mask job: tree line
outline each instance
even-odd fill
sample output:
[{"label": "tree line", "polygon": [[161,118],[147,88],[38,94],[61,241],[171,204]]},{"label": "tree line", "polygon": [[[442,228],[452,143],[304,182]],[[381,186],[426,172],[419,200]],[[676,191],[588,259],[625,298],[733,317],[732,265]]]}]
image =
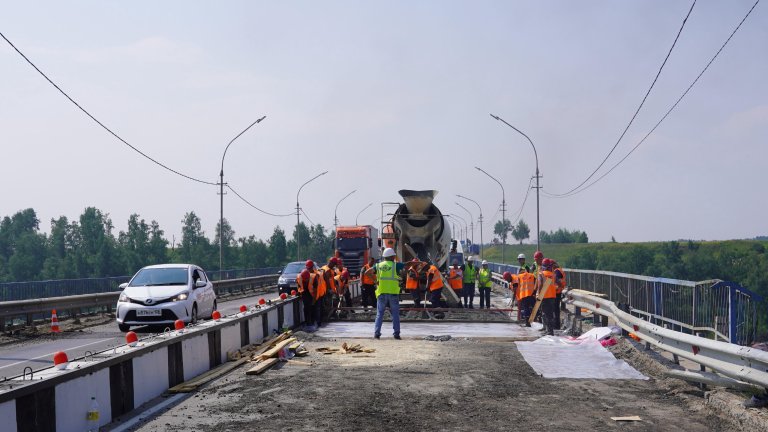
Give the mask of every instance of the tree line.
[{"label": "tree line", "polygon": [[198,264],[207,270],[219,270],[219,237],[222,237],[224,269],[278,267],[296,259],[296,238],[300,241],[302,259],[326,260],[333,252],[335,231],[328,232],[321,224],[308,227],[302,222],[295,228],[292,238],[287,238],[283,229],[277,226],[268,240],[257,239],[254,235],[237,237],[226,219],[222,223],[217,223],[213,240],[207,238],[200,219],[192,210],[182,218],[182,237],[179,243],[167,241],[163,230],[155,220],[148,222],[137,214],[130,215],[126,230],[114,234],[115,228],[108,214],[89,206],[75,221],[63,216],[50,220],[50,234],[40,232],[40,222],[34,210],[30,208],[5,217],[0,222],[0,282],[83,278],[131,275],[141,267],[152,264],[185,262]]},{"label": "tree line", "polygon": [[[539,239],[541,243],[550,244],[581,243],[588,243],[588,237],[586,232],[577,230],[571,231],[560,227],[558,230],[549,232],[545,231],[540,231]],[[515,240],[522,244],[522,242],[530,237],[530,228],[524,220],[520,219],[515,226],[507,219],[497,221],[494,227],[494,233],[500,241],[506,242],[507,237],[511,233]],[[499,242],[494,238],[494,243]]]}]

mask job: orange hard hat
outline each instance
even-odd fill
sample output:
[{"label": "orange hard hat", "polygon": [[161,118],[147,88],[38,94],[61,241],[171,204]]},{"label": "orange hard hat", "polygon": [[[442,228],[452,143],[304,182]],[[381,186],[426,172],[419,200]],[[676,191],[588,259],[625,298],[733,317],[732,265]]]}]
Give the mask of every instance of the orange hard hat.
[{"label": "orange hard hat", "polygon": [[536,251],[534,255],[534,259],[540,259],[544,257],[543,253],[540,251]]},{"label": "orange hard hat", "polygon": [[512,277],[511,278],[511,273],[507,271],[503,273],[503,279],[508,282],[511,281]]}]

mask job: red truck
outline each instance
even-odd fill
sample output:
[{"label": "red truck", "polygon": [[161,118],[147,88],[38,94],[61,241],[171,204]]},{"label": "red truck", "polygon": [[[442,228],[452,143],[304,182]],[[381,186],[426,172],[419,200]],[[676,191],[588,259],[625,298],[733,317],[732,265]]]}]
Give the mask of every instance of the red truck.
[{"label": "red truck", "polygon": [[348,270],[352,277],[359,277],[362,266],[366,264],[371,256],[377,260],[380,258],[380,250],[378,244],[378,230],[374,227],[370,225],[364,225],[360,226],[341,226],[337,227],[336,234],[335,256],[343,260],[344,265]]}]

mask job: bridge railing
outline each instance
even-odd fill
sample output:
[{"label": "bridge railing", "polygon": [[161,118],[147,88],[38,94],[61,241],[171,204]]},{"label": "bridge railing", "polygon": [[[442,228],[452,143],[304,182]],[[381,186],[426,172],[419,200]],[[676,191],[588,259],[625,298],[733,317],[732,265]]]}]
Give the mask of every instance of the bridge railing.
[{"label": "bridge railing", "polygon": [[[119,276],[115,277],[91,278],[38,281],[0,283],[0,302],[9,301],[47,298],[113,292],[118,291],[121,283],[128,282],[131,276]],[[260,276],[276,275],[282,267],[269,267],[254,269],[240,269],[206,272],[209,278],[213,281],[250,278]]]},{"label": "bridge railing", "polygon": [[[757,329],[757,309],[762,301],[762,297],[735,282],[718,280],[692,281],[670,279],[604,271],[571,269],[565,269],[568,287],[605,295],[606,299],[621,307],[626,311],[651,323],[689,334],[706,336],[740,345],[748,345],[754,342]],[[520,267],[489,262],[489,267],[493,272],[502,273],[508,271],[516,273]]]}]

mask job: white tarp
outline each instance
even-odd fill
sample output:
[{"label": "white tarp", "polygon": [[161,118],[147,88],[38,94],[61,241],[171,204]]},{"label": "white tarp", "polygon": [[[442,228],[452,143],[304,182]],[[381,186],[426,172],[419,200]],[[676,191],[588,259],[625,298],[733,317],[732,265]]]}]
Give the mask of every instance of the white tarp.
[{"label": "white tarp", "polygon": [[[401,336],[405,338],[422,337],[430,335],[438,336],[449,335],[454,338],[461,337],[516,338],[520,339],[525,338],[532,339],[541,334],[531,328],[524,327],[513,323],[472,323],[450,322],[401,322]],[[320,329],[314,334],[320,337],[333,338],[349,338],[372,337],[374,332],[374,322],[332,322]],[[382,335],[386,336],[392,334],[392,322],[384,322],[382,328]]]},{"label": "white tarp", "polygon": [[617,359],[595,339],[574,340],[558,337],[546,336],[532,342],[516,342],[518,349],[524,358],[536,373],[546,378],[614,379],[635,379],[645,380],[649,379],[623,361]]}]

